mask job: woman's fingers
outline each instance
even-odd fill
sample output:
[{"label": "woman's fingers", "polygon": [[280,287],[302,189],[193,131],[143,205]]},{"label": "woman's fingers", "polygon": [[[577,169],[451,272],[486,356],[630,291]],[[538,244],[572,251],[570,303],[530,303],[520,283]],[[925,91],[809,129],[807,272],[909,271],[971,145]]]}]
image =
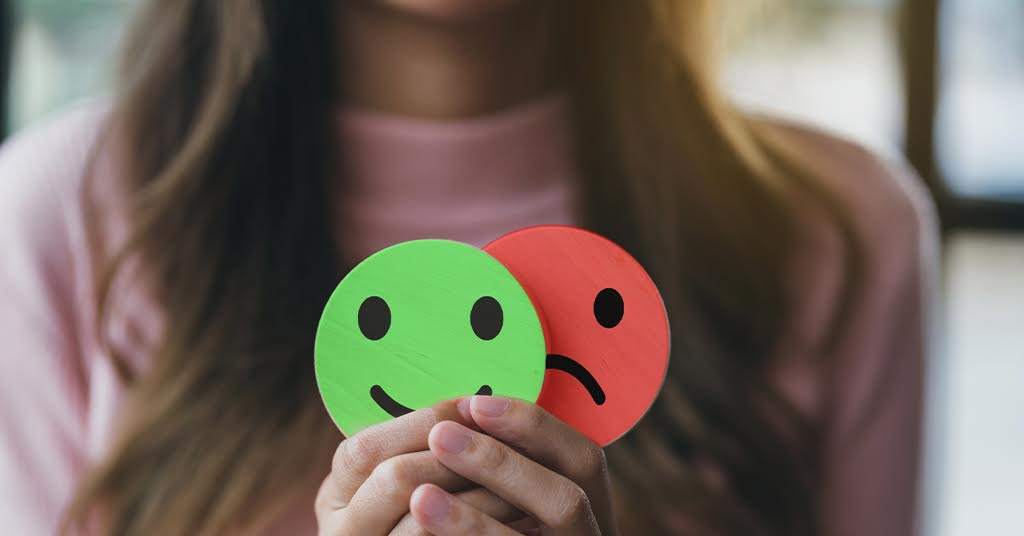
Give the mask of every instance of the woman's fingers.
[{"label": "woman's fingers", "polygon": [[[461,502],[475,509],[485,515],[503,523],[515,522],[527,516],[523,512],[483,487],[453,494]],[[400,521],[390,536],[425,536],[429,534],[415,518],[409,513]],[[410,503],[410,511],[412,507]]]},{"label": "woman's fingers", "polygon": [[518,520],[527,517],[525,513],[487,489],[481,488],[476,488],[455,494],[456,498],[464,503],[501,522],[509,522]]},{"label": "woman's fingers", "polygon": [[615,529],[611,499],[607,492],[610,488],[606,459],[603,449],[576,430],[538,406],[518,399],[484,396],[474,396],[457,400],[457,407],[464,419],[472,419],[480,430],[522,452],[529,458],[575,482],[586,491],[598,520],[607,533]]},{"label": "woman's fingers", "polygon": [[474,431],[458,423],[448,421],[437,424],[431,431],[428,441],[431,451],[445,465],[455,472],[479,484],[538,520],[546,527],[565,534],[599,534],[600,530],[594,517],[587,494],[578,484],[528,458],[492,437]]},{"label": "woman's fingers", "polygon": [[471,418],[483,432],[523,452],[526,456],[582,485],[595,478],[606,479],[607,468],[604,452],[601,448],[570,426],[536,405],[517,399],[486,396],[475,396],[456,401],[463,418]]},{"label": "woman's fingers", "polygon": [[410,512],[422,528],[436,536],[516,536],[520,534],[499,521],[437,487],[426,483],[415,490],[410,500]]},{"label": "woman's fingers", "polygon": [[393,457],[378,465],[354,495],[346,507],[331,514],[333,522],[328,524],[337,528],[337,534],[386,534],[396,526],[408,510],[410,496],[417,487],[425,483],[433,483],[450,490],[461,490],[469,487],[471,483],[444,466],[429,452],[417,452]]},{"label": "woman's fingers", "polygon": [[318,506],[340,508],[347,505],[356,491],[379,464],[398,455],[427,450],[426,438],[431,428],[440,421],[451,419],[466,421],[456,409],[455,401],[446,401],[429,408],[416,411],[366,429],[341,442],[333,457],[331,473],[321,490],[322,497],[318,498]]}]

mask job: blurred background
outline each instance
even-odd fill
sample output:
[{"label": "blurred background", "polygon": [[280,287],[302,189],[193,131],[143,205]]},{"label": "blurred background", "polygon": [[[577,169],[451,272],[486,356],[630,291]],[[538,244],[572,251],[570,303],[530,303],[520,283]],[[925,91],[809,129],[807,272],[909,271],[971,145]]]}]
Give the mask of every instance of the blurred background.
[{"label": "blurred background", "polygon": [[[909,159],[925,179],[935,197],[944,229],[944,273],[936,355],[929,372],[929,411],[924,482],[924,535],[949,536],[1020,534],[1020,511],[1024,503],[1024,306],[1024,0],[723,0],[728,12],[721,20],[728,90],[743,106],[808,121],[860,142],[890,157]],[[131,0],[0,0],[0,77],[6,97],[0,109],[0,125],[6,135],[77,101],[107,94],[120,34],[135,2]]]}]

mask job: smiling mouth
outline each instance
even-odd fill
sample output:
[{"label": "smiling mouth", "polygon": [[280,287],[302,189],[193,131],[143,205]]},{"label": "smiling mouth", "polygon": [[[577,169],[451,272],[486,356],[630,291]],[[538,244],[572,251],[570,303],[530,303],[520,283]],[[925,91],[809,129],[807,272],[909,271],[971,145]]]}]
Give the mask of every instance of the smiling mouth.
[{"label": "smiling mouth", "polygon": [[[388,395],[380,385],[373,385],[369,391],[371,399],[382,409],[393,417],[398,417],[412,412],[412,409],[401,404]],[[488,385],[482,385],[475,394],[490,396],[492,393],[492,388]]]},{"label": "smiling mouth", "polygon": [[[546,361],[546,369],[559,370],[567,373],[576,379],[588,392],[595,404],[602,405],[606,402],[606,395],[594,376],[581,364],[569,357],[556,354],[548,354]],[[393,417],[399,417],[412,412],[412,409],[396,401],[379,385],[373,385],[369,392],[371,399],[382,409]],[[490,396],[493,391],[489,385],[482,385],[475,394]]]},{"label": "smiling mouth", "polygon": [[589,393],[595,404],[602,405],[606,402],[606,396],[600,385],[591,373],[581,364],[569,357],[556,354],[548,354],[546,361],[546,369],[559,370],[567,373],[574,377]]}]

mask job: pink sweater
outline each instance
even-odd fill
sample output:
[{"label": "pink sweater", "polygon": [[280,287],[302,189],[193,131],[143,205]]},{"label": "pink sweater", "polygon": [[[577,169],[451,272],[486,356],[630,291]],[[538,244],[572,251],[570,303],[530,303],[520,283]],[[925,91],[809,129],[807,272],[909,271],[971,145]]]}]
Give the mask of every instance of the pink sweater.
[{"label": "pink sweater", "polygon": [[[794,265],[792,293],[799,307],[794,329],[787,339],[775,375],[782,390],[823,429],[824,497],[828,534],[892,536],[911,534],[915,507],[924,333],[922,290],[931,266],[933,232],[929,206],[905,170],[887,167],[853,145],[786,126],[783,131],[817,157],[827,186],[846,198],[867,246],[866,287],[856,300],[836,353],[823,359],[812,350],[834,303],[842,267],[839,239],[808,213],[806,246]],[[84,235],[83,176],[107,111],[103,106],[84,106],[20,134],[0,151],[0,408],[0,533],[51,534],[78,481],[108,445],[124,391],[95,338],[92,292],[96,252]],[[495,116],[447,123],[423,122],[352,110],[340,111],[337,125],[345,144],[351,182],[342,196],[345,254],[354,261],[390,243],[421,237],[445,237],[480,245],[507,231],[537,223],[574,223],[575,179],[563,99],[554,96]],[[148,349],[161,330],[162,314],[144,295],[126,284],[119,294],[109,338],[144,367]],[[117,215],[111,156],[101,150],[94,171],[110,211],[104,212],[102,243],[110,246],[123,240],[127,226]],[[315,533],[312,502],[316,489],[309,489],[308,499],[295,505],[271,532],[283,534]]]}]

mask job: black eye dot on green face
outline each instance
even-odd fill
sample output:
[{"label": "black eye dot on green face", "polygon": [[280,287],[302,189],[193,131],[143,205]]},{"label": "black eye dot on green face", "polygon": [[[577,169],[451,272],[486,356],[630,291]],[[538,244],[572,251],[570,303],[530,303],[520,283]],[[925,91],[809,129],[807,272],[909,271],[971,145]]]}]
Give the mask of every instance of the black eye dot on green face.
[{"label": "black eye dot on green face", "polygon": [[500,303],[494,298],[489,296],[485,296],[478,299],[474,304],[471,310],[470,317],[470,321],[473,331],[480,339],[487,340],[492,340],[500,333],[503,323],[503,313]]},{"label": "black eye dot on green face", "polygon": [[391,312],[389,307],[384,299],[378,296],[372,296],[365,299],[359,307],[358,316],[358,324],[361,332],[367,339],[374,340],[378,340],[384,337],[389,329],[391,321]]},{"label": "black eye dot on green face", "polygon": [[595,318],[600,325],[606,328],[612,328],[618,325],[622,320],[624,313],[624,302],[620,293],[614,289],[610,288],[605,288],[599,292],[595,298],[593,308]]}]

